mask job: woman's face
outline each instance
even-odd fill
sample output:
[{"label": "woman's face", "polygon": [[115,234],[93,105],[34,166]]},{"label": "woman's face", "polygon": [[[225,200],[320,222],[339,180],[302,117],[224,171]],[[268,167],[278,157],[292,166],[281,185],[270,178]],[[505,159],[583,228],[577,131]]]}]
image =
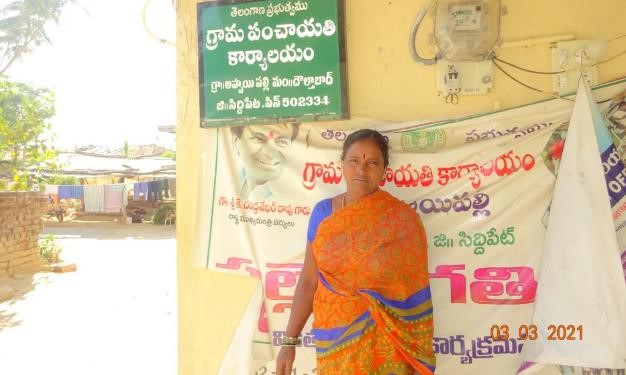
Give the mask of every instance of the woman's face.
[{"label": "woman's face", "polygon": [[348,192],[353,194],[364,195],[371,193],[377,190],[382,179],[385,170],[383,154],[377,144],[373,140],[367,139],[354,142],[346,152],[343,162],[343,175],[347,185]]},{"label": "woman's face", "polygon": [[237,148],[239,152],[243,162],[247,179],[252,180],[253,179],[261,183],[278,178],[283,173],[285,158],[283,152],[291,146],[293,130],[291,125],[269,125],[267,126],[248,126],[243,129],[241,138],[235,140]]}]

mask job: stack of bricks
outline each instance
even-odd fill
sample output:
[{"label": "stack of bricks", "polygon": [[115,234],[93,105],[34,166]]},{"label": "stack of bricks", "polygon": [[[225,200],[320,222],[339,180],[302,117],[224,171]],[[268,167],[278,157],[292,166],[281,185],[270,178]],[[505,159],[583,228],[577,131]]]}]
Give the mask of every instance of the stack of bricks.
[{"label": "stack of bricks", "polygon": [[39,271],[44,267],[39,254],[38,242],[42,227],[41,216],[44,212],[47,203],[43,194],[32,192],[0,192],[0,276]]}]

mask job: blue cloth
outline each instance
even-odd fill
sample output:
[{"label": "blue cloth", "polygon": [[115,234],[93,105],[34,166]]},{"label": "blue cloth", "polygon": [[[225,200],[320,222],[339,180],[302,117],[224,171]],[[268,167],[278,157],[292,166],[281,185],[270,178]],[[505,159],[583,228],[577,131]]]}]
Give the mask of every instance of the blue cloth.
[{"label": "blue cloth", "polygon": [[332,199],[328,198],[321,201],[316,204],[311,214],[308,227],[307,235],[307,239],[309,242],[313,242],[319,225],[322,221],[332,213]]},{"label": "blue cloth", "polygon": [[139,183],[134,183],[133,186],[133,199],[136,201],[140,201],[142,196],[144,200],[148,201],[148,183],[146,182],[141,182]]},{"label": "blue cloth", "polygon": [[59,199],[65,199],[69,198],[78,199],[83,199],[84,195],[84,190],[82,185],[60,185],[58,188]]},{"label": "blue cloth", "polygon": [[156,200],[156,194],[157,186],[155,182],[156,181],[151,181],[147,183],[147,191],[146,200],[148,201],[152,201]]}]

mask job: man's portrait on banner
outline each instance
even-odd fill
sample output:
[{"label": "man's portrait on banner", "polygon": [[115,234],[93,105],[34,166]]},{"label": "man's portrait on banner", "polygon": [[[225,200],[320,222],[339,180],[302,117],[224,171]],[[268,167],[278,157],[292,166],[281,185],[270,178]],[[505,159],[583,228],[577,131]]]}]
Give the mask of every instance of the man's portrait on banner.
[{"label": "man's portrait on banner", "polygon": [[271,199],[275,198],[275,194],[267,183],[278,179],[284,171],[289,151],[299,131],[299,123],[285,123],[285,124],[237,127],[232,127],[233,145],[242,166],[240,173],[240,186],[238,191],[240,198],[255,201]]}]

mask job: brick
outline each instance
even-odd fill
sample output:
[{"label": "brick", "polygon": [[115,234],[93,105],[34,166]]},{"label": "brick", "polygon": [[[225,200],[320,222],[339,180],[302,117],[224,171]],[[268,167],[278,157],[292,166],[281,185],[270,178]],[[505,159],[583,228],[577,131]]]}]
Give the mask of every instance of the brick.
[{"label": "brick", "polygon": [[14,258],[10,260],[9,261],[9,269],[11,269],[20,265],[21,265],[34,262],[38,259],[39,255],[37,254],[33,254],[35,255],[24,256],[26,257]]},{"label": "brick", "polygon": [[0,194],[0,204],[11,204],[13,207],[17,202],[17,197],[13,196],[7,196],[3,194]]},{"label": "brick", "polygon": [[2,245],[6,252],[10,252],[14,251],[16,245],[16,241],[12,239],[5,241],[3,241]]},{"label": "brick", "polygon": [[62,262],[60,263],[56,263],[51,265],[50,268],[51,271],[57,273],[74,272],[78,269],[76,263],[70,263]]},{"label": "brick", "polygon": [[28,256],[32,254],[37,254],[38,256],[38,252],[33,250],[23,250],[19,251],[11,252],[0,255],[0,262],[6,262],[10,261],[14,259],[20,258]]},{"label": "brick", "polygon": [[43,268],[41,264],[32,262],[31,262],[23,264],[13,267],[9,267],[8,272],[9,275],[14,275],[22,273],[28,273],[40,271]]}]

